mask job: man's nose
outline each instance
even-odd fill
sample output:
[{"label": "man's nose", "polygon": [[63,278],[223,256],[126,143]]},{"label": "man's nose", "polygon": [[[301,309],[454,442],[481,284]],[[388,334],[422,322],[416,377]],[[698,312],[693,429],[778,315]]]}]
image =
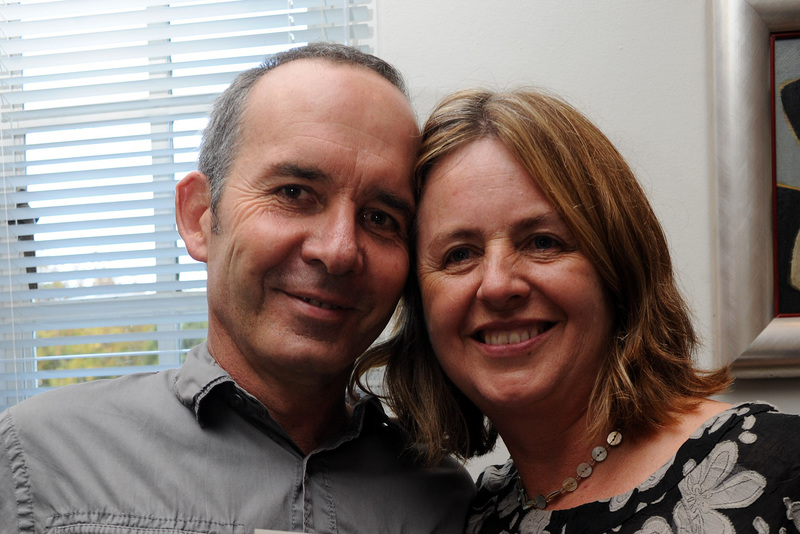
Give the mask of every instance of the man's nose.
[{"label": "man's nose", "polygon": [[360,230],[354,210],[342,207],[316,217],[303,245],[303,259],[308,263],[318,262],[325,266],[327,272],[332,275],[357,274],[364,266],[364,254],[360,241]]}]

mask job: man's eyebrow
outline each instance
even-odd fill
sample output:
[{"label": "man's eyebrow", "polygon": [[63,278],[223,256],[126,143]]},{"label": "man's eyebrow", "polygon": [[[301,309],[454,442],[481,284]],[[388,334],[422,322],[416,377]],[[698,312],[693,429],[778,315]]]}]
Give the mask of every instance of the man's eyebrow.
[{"label": "man's eyebrow", "polygon": [[303,166],[293,163],[278,163],[273,166],[273,173],[275,176],[286,177],[295,177],[310,181],[330,181],[329,175],[315,167],[309,167]]},{"label": "man's eyebrow", "polygon": [[[316,167],[304,166],[295,163],[285,162],[276,164],[272,168],[272,173],[274,176],[299,178],[309,181],[321,181],[333,182],[332,178],[328,174]],[[387,206],[395,210],[399,211],[409,220],[413,219],[414,211],[411,204],[405,199],[390,191],[382,190],[378,190],[373,197]]]},{"label": "man's eyebrow", "polygon": [[393,193],[388,191],[378,191],[376,196],[379,201],[391,208],[399,211],[403,213],[407,220],[412,220],[414,213],[414,211],[410,203],[404,199]]}]

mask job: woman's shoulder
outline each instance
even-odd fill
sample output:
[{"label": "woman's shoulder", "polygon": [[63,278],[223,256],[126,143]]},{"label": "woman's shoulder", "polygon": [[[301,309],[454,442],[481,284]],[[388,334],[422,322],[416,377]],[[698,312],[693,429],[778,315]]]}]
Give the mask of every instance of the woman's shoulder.
[{"label": "woman's shoulder", "polygon": [[[476,482],[477,488],[477,494],[473,502],[467,522],[466,533],[474,533],[486,531],[491,532],[499,532],[507,527],[512,515],[518,520],[525,514],[517,497],[516,482],[518,474],[514,461],[510,458],[505,464],[488,466],[479,476]],[[518,507],[520,513],[512,514]]]},{"label": "woman's shoulder", "polygon": [[781,412],[777,407],[765,401],[746,401],[732,406],[708,418],[694,433],[693,438],[705,434],[712,434],[725,431],[730,431],[731,428],[739,427],[750,430],[757,425],[762,428],[768,427],[777,432],[784,432],[793,433],[800,432],[800,415]]},{"label": "woman's shoulder", "polygon": [[740,469],[753,469],[771,478],[787,471],[794,471],[800,468],[800,447],[797,446],[800,441],[800,415],[784,413],[771,404],[763,401],[751,401],[735,405],[709,419],[698,428],[682,450],[696,452],[700,449],[707,449],[699,457],[695,454],[695,460],[711,461],[723,452],[730,456],[730,461],[738,464]]}]

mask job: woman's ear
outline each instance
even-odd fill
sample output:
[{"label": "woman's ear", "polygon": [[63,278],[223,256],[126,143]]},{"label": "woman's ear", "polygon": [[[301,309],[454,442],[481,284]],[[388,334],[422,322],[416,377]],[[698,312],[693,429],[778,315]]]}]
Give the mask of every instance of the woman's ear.
[{"label": "woman's ear", "polygon": [[176,186],[175,201],[176,220],[179,232],[191,257],[198,261],[207,262],[208,258],[208,242],[212,229],[212,220],[210,190],[207,177],[199,171],[193,171],[184,177]]}]

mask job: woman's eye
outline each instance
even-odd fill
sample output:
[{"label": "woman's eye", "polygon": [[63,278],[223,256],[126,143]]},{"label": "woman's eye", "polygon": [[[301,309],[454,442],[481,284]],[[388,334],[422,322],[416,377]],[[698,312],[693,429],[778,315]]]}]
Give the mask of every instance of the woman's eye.
[{"label": "woman's eye", "polygon": [[533,243],[534,247],[538,250],[547,250],[557,246],[557,242],[553,237],[547,236],[541,235],[543,236],[537,236],[533,239]]}]

